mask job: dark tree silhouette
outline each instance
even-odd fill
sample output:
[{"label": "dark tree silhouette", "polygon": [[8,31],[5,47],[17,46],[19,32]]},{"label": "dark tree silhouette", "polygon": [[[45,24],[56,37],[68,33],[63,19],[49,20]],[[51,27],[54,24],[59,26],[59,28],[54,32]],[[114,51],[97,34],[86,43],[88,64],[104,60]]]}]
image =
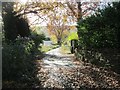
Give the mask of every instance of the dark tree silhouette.
[{"label": "dark tree silhouette", "polygon": [[22,37],[28,37],[30,35],[30,31],[29,27],[28,22],[26,19],[21,16],[17,17],[19,16],[16,16],[17,12],[16,13],[13,9],[14,2],[3,2],[2,5],[2,11],[3,9],[2,14],[4,26],[3,31],[5,35],[5,39],[8,40],[14,41],[17,37],[18,35]]}]

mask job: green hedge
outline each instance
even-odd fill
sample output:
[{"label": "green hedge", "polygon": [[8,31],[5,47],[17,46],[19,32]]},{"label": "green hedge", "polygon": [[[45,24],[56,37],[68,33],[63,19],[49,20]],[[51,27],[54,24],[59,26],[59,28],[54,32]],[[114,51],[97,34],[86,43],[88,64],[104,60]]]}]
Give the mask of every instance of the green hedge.
[{"label": "green hedge", "polygon": [[3,88],[22,88],[35,87],[35,85],[39,84],[39,81],[37,77],[36,76],[37,71],[36,73],[37,68],[35,63],[36,55],[40,55],[42,54],[41,51],[38,50],[38,47],[36,47],[38,44],[38,42],[36,46],[35,40],[37,40],[37,37],[33,39],[34,38],[27,38],[29,37],[24,38],[18,37],[14,42],[9,41],[9,43],[4,41],[3,39],[2,48],[2,84]]},{"label": "green hedge", "polygon": [[25,75],[25,74],[29,74],[30,72],[31,70],[32,72],[33,67],[32,63],[34,59],[32,53],[33,51],[34,53],[35,47],[34,41],[29,39],[30,38],[18,38],[15,42],[11,42],[8,44],[4,42],[3,41],[2,54],[2,67],[3,71],[2,72],[3,76],[3,80],[12,80],[16,79],[15,80]]},{"label": "green hedge", "polygon": [[95,14],[85,19],[79,21],[77,26],[78,30],[79,42],[78,41],[79,46],[77,54],[76,54],[78,58],[85,61],[90,62],[93,64],[94,64],[105,67],[110,67],[115,70],[118,74],[120,71],[119,72],[120,64],[120,51],[119,53],[120,47],[120,2],[115,2],[113,3],[108,5],[106,8],[102,9],[98,9]]},{"label": "green hedge", "polygon": [[93,15],[79,22],[78,23],[78,33],[80,40],[79,38],[79,43],[82,47],[99,48],[106,48],[110,47],[109,48],[113,47],[120,48],[120,20],[119,22],[120,18],[120,2],[115,2],[117,3],[113,3],[113,5],[109,5],[104,9],[100,9]]}]

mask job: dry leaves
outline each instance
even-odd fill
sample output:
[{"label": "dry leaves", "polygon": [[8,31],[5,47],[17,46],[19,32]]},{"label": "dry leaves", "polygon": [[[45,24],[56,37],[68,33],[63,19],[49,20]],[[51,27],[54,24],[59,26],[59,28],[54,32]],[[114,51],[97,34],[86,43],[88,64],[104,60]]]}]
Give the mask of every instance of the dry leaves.
[{"label": "dry leaves", "polygon": [[[120,75],[118,75],[115,73],[111,71],[103,69],[104,68],[99,68],[90,64],[85,64],[81,62],[77,61],[75,61],[71,59],[71,63],[73,64],[69,65],[65,65],[53,64],[53,66],[51,66],[47,67],[48,63],[47,64],[42,62],[41,65],[39,62],[38,67],[41,67],[41,69],[39,69],[38,73],[38,77],[41,82],[43,87],[47,87],[64,88],[62,87],[67,88],[75,88],[86,87],[93,88],[97,87],[104,88],[120,88]],[[59,60],[65,60],[65,56],[64,58],[62,58]],[[57,60],[58,60],[60,59],[56,57],[57,58],[53,57]],[[47,57],[49,58],[51,57]],[[51,59],[47,59],[49,60]]]}]

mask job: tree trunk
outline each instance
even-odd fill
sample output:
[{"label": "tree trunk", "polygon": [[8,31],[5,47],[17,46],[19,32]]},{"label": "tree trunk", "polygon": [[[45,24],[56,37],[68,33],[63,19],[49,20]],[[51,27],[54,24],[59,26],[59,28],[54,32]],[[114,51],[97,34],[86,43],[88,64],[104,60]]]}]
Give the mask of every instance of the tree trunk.
[{"label": "tree trunk", "polygon": [[[77,2],[78,6],[78,12],[77,19],[77,23],[81,21],[82,19],[82,13],[81,2]],[[78,36],[79,37],[80,37],[79,33]]]},{"label": "tree trunk", "polygon": [[78,21],[82,19],[82,13],[81,2],[77,2],[78,6],[78,10],[77,21],[80,22]]}]

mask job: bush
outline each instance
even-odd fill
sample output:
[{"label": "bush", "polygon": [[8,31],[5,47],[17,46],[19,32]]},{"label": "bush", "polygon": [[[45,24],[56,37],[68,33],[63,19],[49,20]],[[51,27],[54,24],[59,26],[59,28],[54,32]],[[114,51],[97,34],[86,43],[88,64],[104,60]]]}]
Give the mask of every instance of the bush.
[{"label": "bush", "polygon": [[85,46],[83,47],[98,48],[109,48],[107,47],[111,48],[113,47],[120,48],[120,20],[119,22],[120,16],[119,18],[120,12],[120,2],[116,3],[113,3],[113,6],[110,5],[108,6],[104,9],[99,10],[93,15],[87,18],[81,22],[78,23],[78,32],[80,39],[80,45]]},{"label": "bush", "polygon": [[[23,37],[25,38],[20,37],[16,38],[16,40],[15,41],[11,41],[7,42],[3,39],[5,38],[3,36],[2,51],[2,74],[3,88],[8,87],[14,87],[21,88],[30,87],[34,87],[39,84],[39,81],[37,77],[36,78],[37,71],[36,73],[37,68],[35,62],[36,56],[38,55],[42,55],[41,51],[39,50],[38,49],[38,42],[39,44],[41,43],[43,38],[41,37],[44,35],[41,35],[39,36],[34,36],[34,39],[33,36],[32,36],[28,38],[29,37]],[[38,37],[40,38],[38,40]],[[39,40],[40,40],[41,41],[37,41]]]},{"label": "bush", "polygon": [[33,40],[35,44],[36,48],[38,48],[41,42],[42,44],[44,39],[45,41],[45,35],[43,34],[37,34],[37,32],[32,32],[31,37]]},{"label": "bush", "polygon": [[8,44],[7,45],[4,41],[3,43],[2,54],[2,60],[3,76],[3,80],[15,80],[21,77],[27,73],[27,74],[31,72],[29,71],[32,71],[33,67],[32,68],[33,64],[32,66],[33,63],[32,63],[34,59],[32,53],[34,50],[34,45],[35,47],[34,41],[29,39],[30,38],[18,38],[15,42],[11,42]]},{"label": "bush", "polygon": [[112,69],[118,73],[119,73],[119,69],[120,63],[119,64],[120,60],[119,62],[120,56],[119,58],[120,52],[117,51],[120,49],[120,16],[120,2],[116,2],[111,5],[109,5],[104,9],[98,9],[98,11],[93,15],[79,22],[78,23],[78,27],[77,25],[78,30],[79,40],[79,45],[77,57],[80,58],[85,61],[90,62],[93,64],[94,64],[105,67],[112,67]]}]

